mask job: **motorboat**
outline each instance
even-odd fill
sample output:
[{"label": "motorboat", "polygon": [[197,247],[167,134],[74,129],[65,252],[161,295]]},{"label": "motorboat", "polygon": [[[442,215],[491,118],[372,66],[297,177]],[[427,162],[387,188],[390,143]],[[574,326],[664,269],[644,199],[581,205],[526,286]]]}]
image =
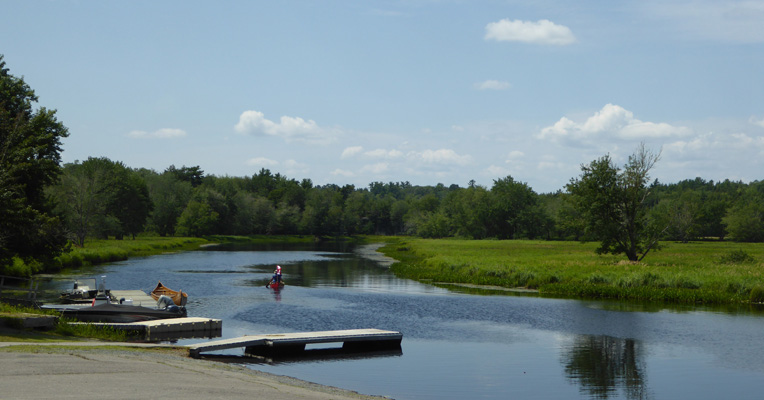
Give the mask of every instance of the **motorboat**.
[{"label": "motorboat", "polygon": [[79,278],[75,280],[71,289],[61,292],[59,298],[62,303],[91,303],[93,299],[97,297],[100,291],[112,300],[117,300],[111,295],[110,291],[105,288],[105,276],[101,276],[101,282],[99,286],[97,283],[97,278]]},{"label": "motorboat", "polygon": [[185,317],[187,313],[186,308],[172,304],[172,300],[165,296],[161,298],[155,308],[133,305],[131,301],[113,302],[105,297],[97,297],[93,299],[91,304],[56,304],[44,305],[40,308],[59,311],[63,318],[70,318],[84,322],[107,322],[124,323],[145,321],[161,319]]},{"label": "motorboat", "polygon": [[105,287],[105,276],[101,276],[101,280],[95,290],[85,283],[90,283],[89,280],[77,280],[70,291],[62,293],[62,299],[66,304],[46,304],[40,308],[58,311],[65,318],[70,318],[84,322],[107,322],[124,323],[183,317],[187,315],[186,307],[175,304],[173,299],[169,296],[161,294],[156,297],[156,307],[148,307],[141,305],[134,305],[132,299],[123,299],[116,301],[109,291]]}]

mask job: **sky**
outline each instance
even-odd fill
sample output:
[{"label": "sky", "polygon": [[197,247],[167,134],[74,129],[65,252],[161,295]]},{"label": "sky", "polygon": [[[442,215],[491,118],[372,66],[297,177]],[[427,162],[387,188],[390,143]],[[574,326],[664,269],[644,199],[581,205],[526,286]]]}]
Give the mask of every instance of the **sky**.
[{"label": "sky", "polygon": [[511,176],[539,193],[555,192],[580,175],[582,166],[608,154],[621,167],[641,144],[662,156],[649,176],[666,184],[688,179],[751,181],[764,179],[764,0],[525,1],[437,0],[176,1],[0,0],[0,51],[12,76],[23,77],[39,98],[37,106],[55,110],[71,136],[63,140],[63,162],[103,156],[131,167],[163,171],[170,166],[200,166],[208,176],[250,176],[265,168],[297,180],[310,179],[317,185],[332,184],[366,187],[373,182],[409,182],[414,185],[456,184],[464,188],[472,181],[489,189],[495,180]]}]

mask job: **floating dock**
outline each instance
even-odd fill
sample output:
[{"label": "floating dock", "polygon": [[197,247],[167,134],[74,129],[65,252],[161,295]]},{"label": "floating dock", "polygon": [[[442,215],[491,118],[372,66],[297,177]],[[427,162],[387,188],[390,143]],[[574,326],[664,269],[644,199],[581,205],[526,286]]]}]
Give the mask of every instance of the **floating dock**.
[{"label": "floating dock", "polygon": [[167,339],[198,338],[211,338],[220,337],[222,333],[222,320],[216,319],[193,317],[187,317],[183,318],[172,318],[156,320],[127,323],[113,323],[81,322],[77,324],[85,324],[97,326],[106,326],[117,329],[143,333],[146,339],[150,340]]},{"label": "floating dock", "polygon": [[236,338],[213,341],[188,346],[190,357],[198,358],[202,352],[206,352],[243,347],[247,355],[259,355],[268,356],[276,354],[291,354],[304,351],[307,344],[332,343],[342,343],[342,349],[365,350],[379,350],[395,348],[399,348],[403,336],[400,332],[371,329],[357,329],[353,330],[346,330],[294,333],[257,335],[248,335]]}]

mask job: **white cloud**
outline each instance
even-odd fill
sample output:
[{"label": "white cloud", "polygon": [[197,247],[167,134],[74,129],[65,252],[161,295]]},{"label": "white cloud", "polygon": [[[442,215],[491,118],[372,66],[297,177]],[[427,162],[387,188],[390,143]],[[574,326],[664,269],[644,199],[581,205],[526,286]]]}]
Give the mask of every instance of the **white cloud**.
[{"label": "white cloud", "polygon": [[515,150],[514,150],[510,152],[508,156],[509,159],[517,159],[521,158],[525,156],[525,153],[521,151]]},{"label": "white cloud", "polygon": [[361,153],[363,151],[363,147],[361,146],[351,146],[353,147],[348,147],[344,149],[342,153],[341,158],[344,159],[352,157],[357,154]]},{"label": "white cloud", "polygon": [[375,164],[367,165],[362,168],[361,171],[363,173],[373,173],[377,174],[382,173],[388,171],[389,167],[389,163],[377,163]]},{"label": "white cloud", "polygon": [[413,152],[408,155],[427,164],[442,164],[446,165],[450,164],[454,164],[462,166],[470,164],[472,159],[469,155],[459,156],[454,150],[448,149],[429,150],[429,149],[422,152]]},{"label": "white cloud", "polygon": [[285,167],[288,174],[292,174],[299,173],[303,174],[305,173],[309,173],[310,171],[308,164],[297,161],[293,159],[288,159],[283,162],[284,167]]},{"label": "white cloud", "polygon": [[483,170],[483,175],[491,177],[505,177],[509,175],[511,175],[509,169],[503,167],[492,165],[491,165]]},{"label": "white cloud", "polygon": [[474,87],[479,90],[505,90],[511,88],[511,84],[507,82],[503,81],[493,80],[485,80],[487,81],[480,82],[475,84]]},{"label": "white cloud", "polygon": [[349,171],[341,169],[336,169],[330,173],[334,176],[350,177],[354,177],[355,175],[356,174],[351,171]]},{"label": "white cloud", "polygon": [[487,24],[485,28],[485,40],[510,41],[550,45],[567,45],[575,43],[576,39],[569,28],[565,26],[556,24],[546,19],[540,20],[536,22],[517,20],[502,19],[500,21]]},{"label": "white cloud", "polygon": [[637,140],[655,138],[668,138],[685,136],[691,133],[689,128],[662,123],[645,122],[634,118],[633,113],[617,105],[607,104],[599,111],[582,123],[577,123],[567,118],[563,117],[553,125],[545,128],[535,135],[539,139],[555,141],[563,141],[571,144],[576,143],[581,144],[593,140],[599,140],[603,138],[627,140]]},{"label": "white cloud", "polygon": [[255,157],[257,158],[253,158],[246,161],[246,164],[250,166],[258,166],[262,167],[269,166],[274,166],[279,164],[278,161],[270,159],[263,157]]},{"label": "white cloud", "polygon": [[315,121],[311,120],[305,120],[299,117],[282,116],[279,122],[272,121],[265,118],[263,113],[255,110],[249,110],[243,112],[240,116],[239,121],[234,127],[237,132],[242,134],[257,135],[263,135],[280,137],[288,141],[302,141],[315,144],[322,143],[328,143],[336,140],[337,131],[332,130],[319,127]]},{"label": "white cloud", "polygon": [[180,129],[164,128],[153,132],[149,132],[137,130],[132,131],[128,133],[128,136],[135,138],[148,138],[165,139],[169,139],[185,137],[187,134],[184,130]]},{"label": "white cloud", "polygon": [[756,117],[752,116],[751,116],[749,120],[750,123],[757,126],[764,128],[764,119],[757,119]]},{"label": "white cloud", "polygon": [[402,152],[394,149],[389,151],[384,149],[377,149],[365,152],[364,155],[371,158],[377,158],[392,159],[399,158],[403,156]]}]

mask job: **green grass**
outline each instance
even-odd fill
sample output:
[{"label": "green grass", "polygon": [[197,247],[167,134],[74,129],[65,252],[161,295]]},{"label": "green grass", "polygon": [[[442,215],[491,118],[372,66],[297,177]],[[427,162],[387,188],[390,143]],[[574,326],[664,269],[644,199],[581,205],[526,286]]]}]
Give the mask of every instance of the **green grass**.
[{"label": "green grass", "polygon": [[764,243],[695,242],[686,244],[667,242],[663,250],[652,253],[640,263],[627,262],[624,256],[599,256],[595,254],[596,243],[511,240],[513,241],[398,238],[381,249],[386,254],[401,261],[391,267],[395,273],[406,278],[432,282],[463,283],[537,289],[545,295],[656,301],[679,303],[695,303],[718,304],[749,302],[761,302],[764,297]]},{"label": "green grass", "polygon": [[42,310],[30,307],[10,305],[0,301],[0,322],[7,327],[0,335],[0,340],[15,341],[25,339],[48,340],[46,341],[80,338],[91,338],[109,341],[126,341],[136,339],[129,332],[109,327],[75,323],[75,321],[66,319],[59,319],[52,330],[44,332],[33,330],[27,330],[20,328],[20,323],[14,322],[27,314],[48,315],[59,315],[55,310]]},{"label": "green grass", "polygon": [[124,260],[130,257],[137,257],[198,248],[201,245],[209,243],[207,239],[199,238],[177,237],[137,237],[136,239],[112,240],[88,240],[83,248],[75,248],[69,253],[63,255],[58,258],[61,267],[66,268],[98,264]]}]

